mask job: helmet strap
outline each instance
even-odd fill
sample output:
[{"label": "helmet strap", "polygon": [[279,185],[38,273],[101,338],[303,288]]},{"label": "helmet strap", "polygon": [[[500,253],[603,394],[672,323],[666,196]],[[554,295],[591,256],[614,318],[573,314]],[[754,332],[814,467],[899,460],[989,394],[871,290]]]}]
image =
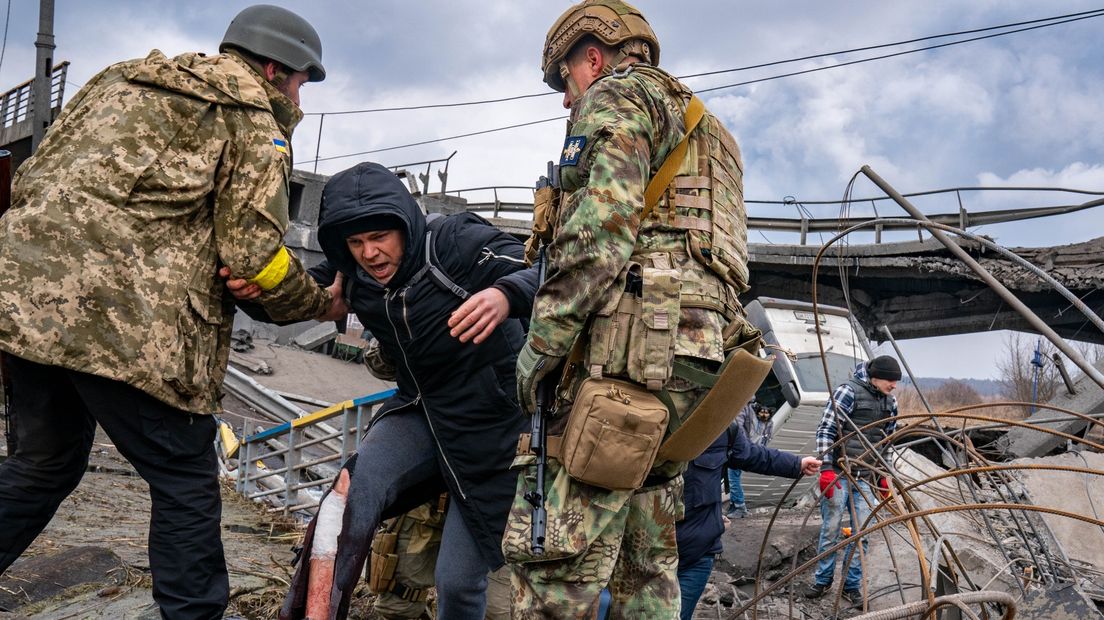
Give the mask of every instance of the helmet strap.
[{"label": "helmet strap", "polygon": [[623,68],[623,65],[630,66],[634,63],[627,63],[625,62],[631,55],[643,59],[644,62],[650,64],[650,56],[647,52],[647,44],[639,40],[630,40],[619,48],[616,56],[609,62],[603,66],[602,75],[607,76],[611,75],[616,71]]},{"label": "helmet strap", "polygon": [[[228,49],[226,53],[234,56],[242,60],[247,64],[262,77],[266,79],[272,85],[277,88],[287,80],[290,74],[287,71],[285,66],[278,62],[270,59],[264,59],[258,58],[251,54],[234,48]],[[265,66],[270,62],[276,65],[276,69],[272,79],[267,79]]]},{"label": "helmet strap", "polygon": [[569,66],[566,61],[560,61],[560,67],[561,79],[563,80],[566,92],[570,94],[573,100],[578,100],[581,96],[580,90],[576,82],[570,72]]}]

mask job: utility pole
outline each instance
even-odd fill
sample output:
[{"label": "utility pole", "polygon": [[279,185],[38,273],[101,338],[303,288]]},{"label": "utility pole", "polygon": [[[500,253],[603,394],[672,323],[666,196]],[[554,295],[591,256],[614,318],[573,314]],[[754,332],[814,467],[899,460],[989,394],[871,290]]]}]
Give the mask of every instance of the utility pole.
[{"label": "utility pole", "polygon": [[33,88],[32,110],[33,114],[32,153],[36,150],[52,120],[52,107],[51,96],[54,43],[53,29],[54,13],[54,0],[40,0],[39,31],[35,43],[37,49],[35,74]]},{"label": "utility pole", "polygon": [[1032,394],[1032,404],[1030,413],[1033,415],[1035,413],[1038,396],[1038,385],[1040,372],[1043,366],[1043,361],[1041,351],[1041,338],[1039,338],[1035,349],[1031,363],[1033,367]]}]

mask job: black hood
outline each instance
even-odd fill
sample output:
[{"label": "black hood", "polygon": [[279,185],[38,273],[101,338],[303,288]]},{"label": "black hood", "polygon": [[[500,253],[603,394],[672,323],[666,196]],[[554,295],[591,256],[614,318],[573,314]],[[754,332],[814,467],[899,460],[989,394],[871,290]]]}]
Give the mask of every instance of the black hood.
[{"label": "black hood", "polygon": [[397,272],[387,287],[400,286],[420,269],[424,261],[426,220],[417,202],[395,174],[377,163],[365,162],[332,176],[323,189],[318,232],[319,243],[329,263],[348,276],[366,284],[380,286],[377,282],[361,269],[348,249],[345,239],[348,235],[374,228],[366,220],[385,217],[401,224],[405,238],[404,252]]}]

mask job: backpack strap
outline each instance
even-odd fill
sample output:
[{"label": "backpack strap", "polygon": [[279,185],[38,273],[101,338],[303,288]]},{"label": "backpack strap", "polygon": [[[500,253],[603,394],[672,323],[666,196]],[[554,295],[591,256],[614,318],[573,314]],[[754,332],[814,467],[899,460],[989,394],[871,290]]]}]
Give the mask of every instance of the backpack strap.
[{"label": "backpack strap", "polygon": [[428,269],[428,277],[438,285],[446,290],[451,292],[461,299],[466,300],[470,297],[470,293],[465,289],[457,284],[439,267],[437,258],[432,240],[432,230],[428,230],[426,238],[426,249],[425,264]]},{"label": "backpack strap", "polygon": [[467,290],[453,281],[439,265],[433,241],[433,223],[445,220],[442,216],[428,220],[425,245],[425,258],[423,266],[410,279],[410,284],[414,284],[423,277],[427,277],[437,285],[443,289],[454,294],[462,300],[467,300],[471,295]]},{"label": "backpack strap", "polygon": [[705,108],[703,103],[696,95],[691,98],[685,113],[685,133],[680,141],[672,150],[646,188],[644,196],[645,206],[640,218],[641,223],[648,218],[658,203],[660,197],[673,180],[679,168],[685,160],[688,148],[688,140],[690,135],[704,116]]}]

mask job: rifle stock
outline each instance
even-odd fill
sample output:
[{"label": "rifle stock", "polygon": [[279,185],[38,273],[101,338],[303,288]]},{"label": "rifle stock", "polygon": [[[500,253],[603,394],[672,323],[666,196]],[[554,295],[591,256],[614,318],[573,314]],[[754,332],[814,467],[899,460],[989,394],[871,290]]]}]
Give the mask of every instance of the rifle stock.
[{"label": "rifle stock", "polygon": [[538,390],[537,407],[532,418],[531,435],[531,447],[537,456],[536,483],[536,488],[527,493],[526,499],[533,505],[531,527],[531,550],[534,555],[543,555],[547,524],[547,513],[545,505],[545,480],[547,461],[545,413],[544,399],[540,393],[544,391],[542,385]]},{"label": "rifle stock", "polygon": [[[555,372],[549,372],[538,384],[536,390],[536,407],[531,420],[530,446],[537,458],[535,489],[530,490],[525,497],[533,507],[531,526],[531,550],[534,555],[543,555],[546,536],[547,516],[545,505],[545,479],[547,463],[547,441],[546,416],[552,403],[550,398],[555,389]],[[538,279],[542,285],[545,279],[546,261],[545,248],[541,246],[538,262]],[[553,384],[549,390],[549,383]]]}]

